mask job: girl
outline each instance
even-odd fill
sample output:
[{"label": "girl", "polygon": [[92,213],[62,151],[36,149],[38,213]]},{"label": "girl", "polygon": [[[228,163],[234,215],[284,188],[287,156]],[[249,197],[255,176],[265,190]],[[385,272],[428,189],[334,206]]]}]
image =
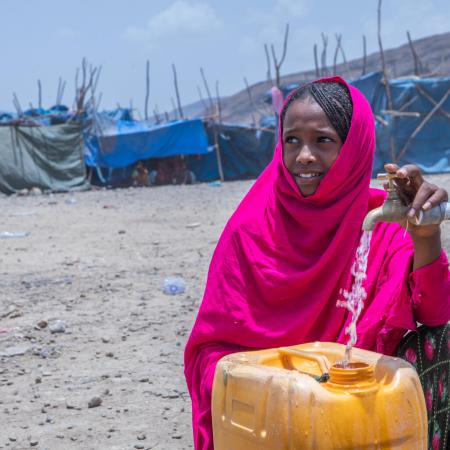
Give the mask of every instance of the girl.
[{"label": "girl", "polygon": [[[386,193],[369,187],[375,146],[374,119],[369,105],[362,93],[337,77],[317,81],[300,88],[290,96],[281,111],[279,137],[273,160],[251,188],[225,227],[211,261],[204,297],[185,351],[185,374],[192,400],[194,440],[196,450],[213,449],[211,418],[211,392],[216,362],[225,355],[236,352],[293,345],[313,341],[347,342],[345,330],[350,317],[345,309],[335,307],[343,289],[349,290],[352,283],[351,268],[360,239],[363,219],[370,210],[381,205]],[[447,258],[441,247],[439,225],[416,227],[409,224],[406,233],[400,224],[377,223],[372,235],[365,286],[367,297],[357,325],[358,347],[393,356],[400,349],[421,374],[430,417],[429,436],[433,448],[446,448],[448,440],[448,376],[445,371],[449,365],[435,362],[448,360],[448,340],[446,323],[450,320],[450,283]],[[414,164],[401,167],[389,163],[385,168],[396,176],[399,193],[411,205],[410,216],[447,200],[447,192],[423,180],[420,170]],[[415,333],[417,322],[432,327]],[[414,331],[401,346],[400,341],[408,330]]]}]

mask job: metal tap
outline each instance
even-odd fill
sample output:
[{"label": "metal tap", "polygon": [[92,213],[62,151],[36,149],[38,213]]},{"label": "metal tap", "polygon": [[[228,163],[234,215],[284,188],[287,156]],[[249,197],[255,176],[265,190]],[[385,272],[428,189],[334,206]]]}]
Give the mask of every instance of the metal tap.
[{"label": "metal tap", "polygon": [[372,231],[377,222],[400,222],[406,219],[413,225],[419,225],[438,224],[445,220],[450,220],[450,203],[445,202],[427,211],[419,211],[415,217],[410,218],[406,215],[412,206],[403,204],[398,195],[393,181],[396,177],[395,174],[383,173],[377,176],[378,180],[388,180],[388,187],[387,189],[388,195],[386,200],[382,206],[370,211],[366,216],[362,225],[362,229],[366,231]]}]

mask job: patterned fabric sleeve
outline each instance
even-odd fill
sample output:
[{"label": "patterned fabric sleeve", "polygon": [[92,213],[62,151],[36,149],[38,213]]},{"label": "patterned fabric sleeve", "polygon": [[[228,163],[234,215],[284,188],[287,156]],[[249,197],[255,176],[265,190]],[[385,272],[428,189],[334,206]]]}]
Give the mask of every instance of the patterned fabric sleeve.
[{"label": "patterned fabric sleeve", "polygon": [[444,251],[442,251],[440,257],[435,261],[412,272],[409,277],[409,284],[411,291],[414,314],[416,321],[428,326],[438,326],[446,324],[450,319],[450,280],[447,257]]}]

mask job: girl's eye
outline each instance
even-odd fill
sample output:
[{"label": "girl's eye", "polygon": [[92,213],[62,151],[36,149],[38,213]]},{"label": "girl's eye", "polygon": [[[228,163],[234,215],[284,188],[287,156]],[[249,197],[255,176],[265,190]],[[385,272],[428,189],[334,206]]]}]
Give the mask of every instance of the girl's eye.
[{"label": "girl's eye", "polygon": [[286,136],[285,142],[291,144],[295,144],[299,142],[299,141],[296,137],[292,136],[288,136],[287,138]]},{"label": "girl's eye", "polygon": [[318,138],[318,142],[326,142],[324,143],[331,142],[335,142],[332,139],[326,136],[321,136]]}]

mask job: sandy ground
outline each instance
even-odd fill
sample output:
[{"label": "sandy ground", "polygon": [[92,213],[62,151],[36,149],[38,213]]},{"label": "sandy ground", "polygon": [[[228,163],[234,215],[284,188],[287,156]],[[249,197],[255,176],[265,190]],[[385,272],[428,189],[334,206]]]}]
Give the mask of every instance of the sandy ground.
[{"label": "sandy ground", "polygon": [[[183,377],[183,349],[201,299],[210,258],[225,222],[253,182],[225,183],[221,188],[205,185],[98,191],[71,194],[0,197],[0,231],[27,232],[27,237],[1,239],[0,316],[0,449],[153,449],[193,449],[190,425],[190,403]],[[161,291],[166,276],[183,276],[188,286],[184,294],[169,296]],[[438,176],[431,179],[450,190],[450,176]],[[445,247],[450,250],[450,228],[444,225]],[[49,328],[59,325],[57,321],[64,321],[65,331],[52,333]],[[98,407],[88,407],[90,401],[102,402]]]}]

